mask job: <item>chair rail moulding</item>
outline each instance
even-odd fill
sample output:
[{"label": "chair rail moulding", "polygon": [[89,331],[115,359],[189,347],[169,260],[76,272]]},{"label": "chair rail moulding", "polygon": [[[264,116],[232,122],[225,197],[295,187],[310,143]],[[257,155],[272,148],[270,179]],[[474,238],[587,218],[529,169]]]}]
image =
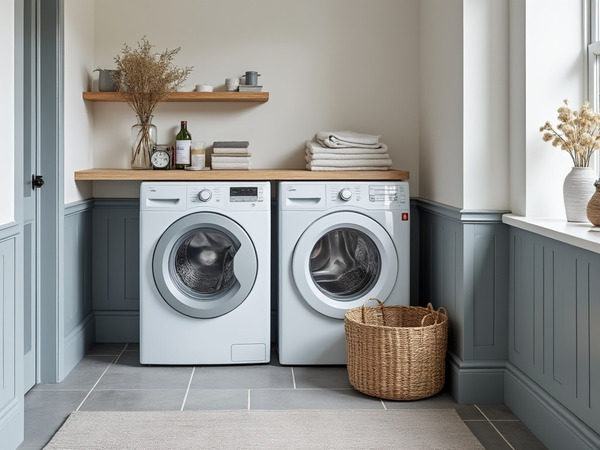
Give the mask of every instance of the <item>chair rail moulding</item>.
[{"label": "chair rail moulding", "polygon": [[303,180],[349,180],[353,181],[362,180],[391,180],[396,181],[409,179],[409,172],[401,170],[373,171],[317,171],[280,169],[250,170],[215,170],[198,172],[179,170],[142,170],[120,169],[89,169],[74,172],[74,181],[141,181],[145,180],[154,181],[208,181],[223,180],[252,181]]}]

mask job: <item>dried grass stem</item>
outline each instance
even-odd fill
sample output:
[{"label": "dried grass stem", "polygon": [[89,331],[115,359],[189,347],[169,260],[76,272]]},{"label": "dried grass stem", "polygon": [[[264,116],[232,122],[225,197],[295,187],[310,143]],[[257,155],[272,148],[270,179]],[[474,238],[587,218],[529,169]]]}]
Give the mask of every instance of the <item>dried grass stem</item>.
[{"label": "dried grass stem", "polygon": [[558,118],[560,122],[555,129],[548,121],[540,128],[540,132],[544,132],[543,139],[546,142],[551,142],[554,147],[559,147],[563,150],[567,151],[571,157],[575,167],[589,167],[590,160],[594,152],[600,148],[600,115],[591,110],[589,102],[585,102],[579,110],[571,110],[568,105],[568,101],[565,98],[564,105],[558,108]]}]

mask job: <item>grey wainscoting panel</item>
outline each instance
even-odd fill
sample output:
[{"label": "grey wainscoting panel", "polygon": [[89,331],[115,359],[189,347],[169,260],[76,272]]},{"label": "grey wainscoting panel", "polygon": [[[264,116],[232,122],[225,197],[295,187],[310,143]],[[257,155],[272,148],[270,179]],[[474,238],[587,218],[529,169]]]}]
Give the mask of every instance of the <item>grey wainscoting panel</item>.
[{"label": "grey wainscoting panel", "polygon": [[449,363],[448,380],[453,395],[460,403],[503,403],[503,377],[507,354],[508,286],[508,229],[501,222],[501,215],[506,211],[465,211],[423,200],[413,200],[418,216],[418,229],[413,229],[412,245],[418,245],[418,266],[414,260],[411,269],[418,268],[418,288],[411,289],[411,304],[426,305],[429,301],[436,307],[443,306],[449,312]]},{"label": "grey wainscoting panel", "polygon": [[[23,439],[24,408],[23,395],[23,371],[22,367],[23,353],[23,327],[18,325],[23,321],[23,313],[21,301],[18,297],[17,290],[18,265],[23,263],[18,257],[18,242],[20,238],[17,226],[0,229],[0,431],[1,441],[10,448],[15,448]],[[0,447],[4,447],[0,442]]]},{"label": "grey wainscoting panel", "polygon": [[[551,431],[565,428],[563,443],[570,443],[569,448],[600,448],[600,355],[600,259],[600,255],[522,230],[510,228],[509,367],[507,374],[507,404],[517,412],[528,412],[525,421],[535,431],[546,437],[545,442],[556,444],[558,438]],[[551,418],[560,424],[548,424]],[[540,410],[531,414],[536,405]],[[574,445],[579,441],[584,446]]]},{"label": "grey wainscoting panel", "polygon": [[65,206],[64,230],[64,270],[65,292],[63,312],[65,348],[64,358],[62,363],[65,375],[76,365],[95,341],[94,316],[92,308],[92,284],[91,280],[92,260],[92,227],[93,201],[84,201]]},{"label": "grey wainscoting panel", "polygon": [[137,342],[139,338],[139,199],[96,199],[93,218],[93,307],[96,314],[96,341],[101,342]]}]

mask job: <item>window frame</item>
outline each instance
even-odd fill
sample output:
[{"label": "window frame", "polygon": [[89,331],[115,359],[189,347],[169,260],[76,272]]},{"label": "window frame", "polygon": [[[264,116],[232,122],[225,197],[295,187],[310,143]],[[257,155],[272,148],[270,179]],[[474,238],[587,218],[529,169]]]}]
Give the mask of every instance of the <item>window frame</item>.
[{"label": "window frame", "polygon": [[[600,16],[600,0],[584,0],[584,41],[587,53],[585,74],[587,79],[587,97],[591,107],[595,112],[600,112]],[[600,158],[596,151],[591,164],[594,168],[597,176],[600,176]]]}]

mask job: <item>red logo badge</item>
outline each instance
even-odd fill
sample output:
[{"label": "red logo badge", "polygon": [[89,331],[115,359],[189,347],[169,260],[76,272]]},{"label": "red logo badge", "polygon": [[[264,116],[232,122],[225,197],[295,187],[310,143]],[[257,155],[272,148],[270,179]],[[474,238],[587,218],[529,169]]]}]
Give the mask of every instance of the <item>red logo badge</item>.
[{"label": "red logo badge", "polygon": [[402,221],[408,221],[409,219],[409,214],[407,213],[402,213],[401,218]]}]

